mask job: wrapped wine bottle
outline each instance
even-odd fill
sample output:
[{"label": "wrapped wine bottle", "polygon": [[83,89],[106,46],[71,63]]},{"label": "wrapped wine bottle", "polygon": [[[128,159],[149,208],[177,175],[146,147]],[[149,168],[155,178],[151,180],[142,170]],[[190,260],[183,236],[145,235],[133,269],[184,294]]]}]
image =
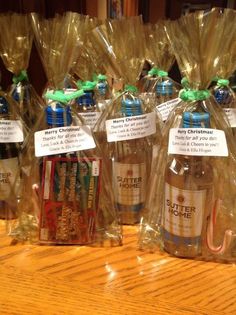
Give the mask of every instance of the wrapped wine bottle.
[{"label": "wrapped wine bottle", "polygon": [[[123,224],[131,224],[138,223],[143,209],[146,196],[146,188],[150,172],[152,152],[152,146],[150,140],[146,137],[130,139],[119,141],[115,143],[114,155],[112,159],[113,175],[113,185],[116,204],[121,214]],[[124,95],[121,102],[121,111],[127,122],[127,128],[130,122],[140,120],[141,122],[144,118],[142,100],[136,97],[130,98],[129,95]],[[130,128],[130,132],[132,133],[132,128]]]},{"label": "wrapped wine bottle", "polygon": [[9,104],[7,100],[4,96],[0,96],[0,125],[1,129],[0,134],[0,219],[13,219],[17,217],[17,201],[20,197],[20,178],[19,155],[19,147],[17,142],[23,142],[23,133],[20,127],[20,122],[16,120],[11,120],[9,109]]},{"label": "wrapped wine bottle", "polygon": [[[173,155],[166,167],[165,174],[165,192],[163,218],[163,237],[164,249],[168,252],[176,256],[187,257],[194,257],[201,254],[201,236],[203,227],[203,223],[207,217],[208,209],[211,209],[212,202],[213,170],[211,163],[210,157],[206,156],[195,156],[187,155]],[[183,112],[183,128],[210,128],[210,113],[187,112]]]}]

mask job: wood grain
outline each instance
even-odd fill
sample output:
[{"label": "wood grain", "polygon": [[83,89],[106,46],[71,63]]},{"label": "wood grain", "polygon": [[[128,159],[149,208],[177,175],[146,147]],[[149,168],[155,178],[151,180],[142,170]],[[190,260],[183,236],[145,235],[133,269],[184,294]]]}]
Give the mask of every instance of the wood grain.
[{"label": "wood grain", "polygon": [[236,282],[236,270],[234,265],[228,265],[173,258],[164,253],[151,254],[137,250],[137,227],[124,227],[124,245],[120,247],[108,248],[99,248],[68,246],[43,246],[21,245],[10,246],[10,239],[0,232],[0,314],[88,314],[157,314],[201,314],[236,314],[236,302],[235,298]]}]

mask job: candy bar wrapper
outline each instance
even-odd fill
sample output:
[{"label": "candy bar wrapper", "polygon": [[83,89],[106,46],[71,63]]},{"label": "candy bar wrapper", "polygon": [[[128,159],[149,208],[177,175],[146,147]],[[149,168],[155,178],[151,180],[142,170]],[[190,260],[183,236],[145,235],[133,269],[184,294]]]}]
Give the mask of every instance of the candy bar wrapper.
[{"label": "candy bar wrapper", "polygon": [[188,89],[183,89],[180,93],[181,102],[172,112],[166,123],[158,157],[154,162],[150,187],[145,206],[148,215],[141,219],[139,245],[141,249],[154,251],[161,248],[173,255],[179,257],[227,262],[235,262],[235,234],[236,228],[235,221],[236,212],[235,204],[236,188],[235,184],[236,174],[235,156],[236,151],[232,131],[221,107],[217,104],[207,88],[220,67],[220,56],[225,53],[228,38],[224,33],[230,21],[231,10],[221,10],[217,8],[205,13],[201,11],[184,16],[169,25],[166,29],[182,75],[186,77],[189,83]]},{"label": "candy bar wrapper", "polygon": [[[236,118],[236,100],[234,91],[230,88],[229,79],[231,75],[232,75],[236,68],[236,34],[235,30],[236,20],[236,13],[233,9],[228,12],[228,16],[230,21],[231,22],[226,25],[224,31],[226,37],[227,35],[227,40],[228,46],[227,51],[224,47],[224,54],[221,55],[220,65],[219,69],[216,74],[216,76],[213,80],[213,84],[211,84],[212,88],[212,92],[216,100],[224,110],[227,117],[229,121],[230,125],[233,129],[234,136],[235,136]],[[222,9],[222,14],[224,14],[223,11]]]},{"label": "candy bar wrapper", "polygon": [[167,119],[169,114],[174,107],[179,102],[178,93],[181,85],[174,81],[167,75],[174,62],[175,58],[164,28],[166,24],[171,23],[170,21],[160,21],[155,24],[145,24],[144,29],[146,46],[145,49],[145,55],[146,59],[151,66],[151,68],[147,75],[142,78],[139,83],[143,98],[153,98],[154,102],[154,106],[163,121]]},{"label": "candy bar wrapper", "polygon": [[[81,25],[79,21],[81,16],[75,13],[67,13],[49,20],[43,20],[33,13],[32,23],[36,39],[36,43],[49,81],[48,89],[44,96],[46,101],[45,109],[37,122],[33,131],[24,142],[22,166],[24,181],[23,198],[20,204],[22,221],[15,233],[15,237],[19,240],[28,240],[42,244],[96,244],[103,245],[107,243],[120,246],[122,239],[121,229],[118,224],[118,218],[114,204],[106,169],[107,162],[94,138],[92,131],[76,113],[73,108],[74,99],[82,96],[84,92],[80,90],[69,92],[64,89],[65,79],[78,58],[78,46],[80,42],[79,29]],[[29,223],[33,215],[36,223],[36,231]]]},{"label": "candy bar wrapper", "polygon": [[20,114],[19,109],[15,101],[5,92],[1,91],[0,94],[0,217],[1,225],[5,226],[4,232],[11,235],[19,219],[19,203],[22,197],[22,174],[20,164],[22,156],[22,144],[28,132],[28,130]]},{"label": "candy bar wrapper", "polygon": [[30,20],[28,15],[13,13],[0,14],[0,27],[1,33],[5,35],[1,37],[0,44],[0,51],[1,57],[5,66],[13,75],[13,83],[9,88],[9,93],[14,100],[16,101],[20,111],[21,116],[25,123],[30,129],[35,123],[40,111],[43,109],[43,103],[33,87],[30,83],[27,73],[33,38],[32,30],[30,26]]},{"label": "candy bar wrapper", "polygon": [[143,66],[143,30],[140,17],[134,17],[120,20],[108,21],[91,32],[91,40],[96,53],[103,57],[104,65],[108,74],[117,79],[122,79],[125,85],[122,91],[116,96],[105,110],[95,126],[94,132],[101,146],[103,151],[109,158],[109,173],[115,197],[115,203],[121,215],[122,224],[135,224],[139,222],[146,196],[146,192],[148,188],[148,181],[151,169],[154,146],[157,147],[161,136],[160,129],[160,125],[155,111],[152,110],[152,104],[144,101],[140,97],[136,85]]}]

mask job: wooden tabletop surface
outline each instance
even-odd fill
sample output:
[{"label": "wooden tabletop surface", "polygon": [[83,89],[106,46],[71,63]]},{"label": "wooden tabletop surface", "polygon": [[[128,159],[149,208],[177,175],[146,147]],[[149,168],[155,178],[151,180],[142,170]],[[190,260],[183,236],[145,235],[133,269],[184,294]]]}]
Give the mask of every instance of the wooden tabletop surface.
[{"label": "wooden tabletop surface", "polygon": [[124,227],[124,245],[120,247],[108,248],[98,248],[66,246],[9,245],[11,240],[0,231],[0,315],[45,314],[86,314],[91,315],[98,314],[135,314],[192,315],[213,314],[217,315],[230,314],[236,314],[236,269],[234,265],[230,265],[173,258],[164,253],[148,253],[137,250],[137,227]]}]

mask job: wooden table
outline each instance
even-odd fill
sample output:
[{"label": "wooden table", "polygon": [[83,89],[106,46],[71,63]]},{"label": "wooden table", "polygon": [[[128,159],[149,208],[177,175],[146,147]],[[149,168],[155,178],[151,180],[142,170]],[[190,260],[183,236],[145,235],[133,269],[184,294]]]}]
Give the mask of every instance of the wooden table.
[{"label": "wooden table", "polygon": [[0,236],[0,314],[20,315],[25,314],[86,314],[91,315],[96,314],[162,314],[168,315],[213,314],[217,315],[228,314],[236,314],[236,269],[234,265],[227,265],[172,258],[163,253],[151,254],[137,250],[137,227],[125,227],[124,232],[124,246],[114,248],[99,248],[64,246],[53,246],[9,245],[10,239],[4,235]]}]

